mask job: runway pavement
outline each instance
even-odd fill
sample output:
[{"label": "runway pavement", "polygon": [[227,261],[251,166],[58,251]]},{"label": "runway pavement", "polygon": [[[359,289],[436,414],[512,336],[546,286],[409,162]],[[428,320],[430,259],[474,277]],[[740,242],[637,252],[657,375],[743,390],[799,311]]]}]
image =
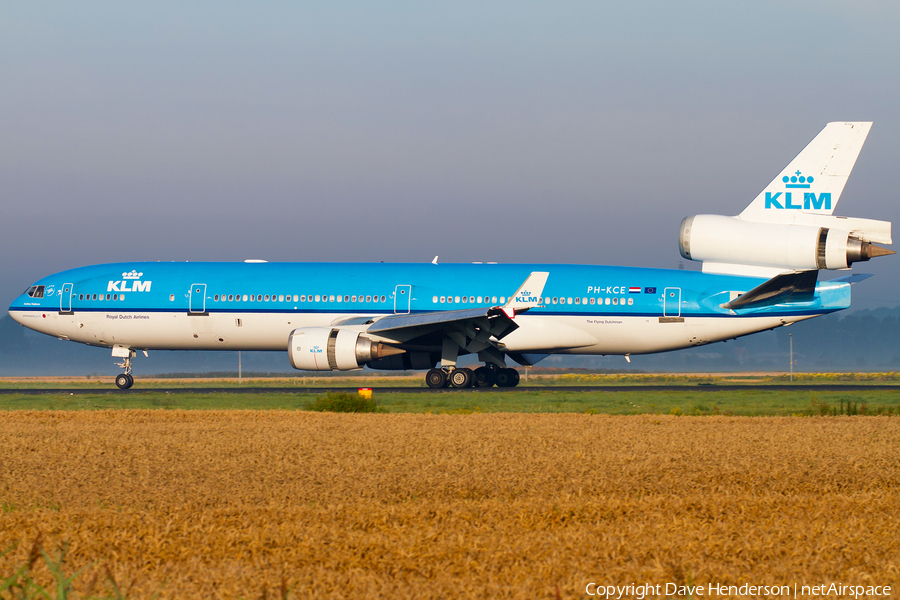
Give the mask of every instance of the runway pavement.
[{"label": "runway pavement", "polygon": [[[537,392],[600,392],[604,393],[627,392],[650,392],[667,391],[712,392],[756,390],[765,391],[844,391],[849,392],[867,390],[894,390],[900,392],[900,385],[819,384],[715,385],[642,385],[620,386],[529,386],[521,384],[514,388],[477,388],[457,389],[453,388],[433,389],[425,387],[372,387],[373,393],[472,393]],[[356,393],[360,387],[211,387],[207,388],[193,387],[168,388],[152,387],[141,387],[139,380],[133,389],[121,390],[112,386],[108,388],[8,388],[0,389],[0,395],[18,394],[33,395],[56,394],[78,395],[91,394],[138,394],[157,393],[180,394],[316,394],[344,392]]]}]

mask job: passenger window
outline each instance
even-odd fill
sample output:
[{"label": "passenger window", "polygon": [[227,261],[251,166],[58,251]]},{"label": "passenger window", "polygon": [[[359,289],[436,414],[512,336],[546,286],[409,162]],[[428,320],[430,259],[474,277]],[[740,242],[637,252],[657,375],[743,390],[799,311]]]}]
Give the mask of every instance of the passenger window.
[{"label": "passenger window", "polygon": [[454,301],[457,303],[461,302],[460,301],[460,297],[458,296],[456,297],[455,297]]},{"label": "passenger window", "polygon": [[577,297],[573,300],[575,300],[575,304],[580,304],[580,298]]},{"label": "passenger window", "polygon": [[79,300],[83,300],[83,295],[81,294],[79,294]]},{"label": "passenger window", "polygon": [[590,302],[591,305],[594,305],[596,301],[596,299],[592,297],[589,302]]},{"label": "passenger window", "polygon": [[349,302],[349,295],[345,295],[343,298],[344,302]]},{"label": "passenger window", "polygon": [[257,295],[257,301],[262,301],[262,295]]},{"label": "passenger window", "polygon": [[466,296],[463,296],[462,298],[462,302],[465,303],[467,303],[468,299]]},{"label": "passenger window", "polygon": [[437,303],[438,302],[438,298],[437,296],[433,296],[433,303]]},{"label": "passenger window", "polygon": [[214,295],[214,301],[218,302],[219,300],[219,295]]},{"label": "passenger window", "polygon": [[97,294],[93,294],[93,295],[92,299],[95,300],[97,300]]},{"label": "passenger window", "polygon": [[553,297],[552,300],[552,304],[556,304],[558,303],[558,299],[557,297]]},{"label": "passenger window", "polygon": [[296,302],[298,302],[298,296],[296,295],[293,296],[293,301]]},{"label": "passenger window", "polygon": [[[106,299],[107,301],[111,299],[111,295],[110,294],[106,294]],[[172,296],[172,299],[174,299],[174,296]]]},{"label": "passenger window", "polygon": [[613,298],[612,300],[612,304],[614,305],[618,305],[618,298]]},{"label": "passenger window", "polygon": [[248,299],[248,295],[243,295],[242,298],[242,299],[245,303]]},{"label": "passenger window", "polygon": [[380,298],[380,300],[382,303],[386,301],[386,298],[383,294]]},{"label": "passenger window", "polygon": [[477,303],[481,304],[483,300],[482,296],[478,296],[477,299]]},{"label": "passenger window", "polygon": [[265,301],[268,302],[270,298],[269,295],[265,295]]},{"label": "passenger window", "polygon": [[632,298],[628,298],[628,306],[633,305],[634,301],[634,299]]}]

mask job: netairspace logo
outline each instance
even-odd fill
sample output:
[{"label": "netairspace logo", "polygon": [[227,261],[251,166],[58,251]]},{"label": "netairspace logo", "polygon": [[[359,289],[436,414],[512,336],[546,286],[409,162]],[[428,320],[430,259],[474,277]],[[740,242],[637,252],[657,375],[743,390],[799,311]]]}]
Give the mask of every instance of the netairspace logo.
[{"label": "netairspace logo", "polygon": [[889,596],[892,590],[891,586],[863,585],[846,585],[839,583],[812,585],[755,585],[747,583],[739,585],[729,585],[714,583],[703,585],[681,585],[673,583],[657,584],[631,584],[623,586],[597,584],[592,582],[585,587],[585,593],[589,596],[601,597],[607,600],[618,600],[626,598],[633,598],[640,600],[650,597],[654,598],[677,597],[716,597],[727,596],[731,597],[758,596],[791,598],[834,596],[858,598],[876,598]]}]

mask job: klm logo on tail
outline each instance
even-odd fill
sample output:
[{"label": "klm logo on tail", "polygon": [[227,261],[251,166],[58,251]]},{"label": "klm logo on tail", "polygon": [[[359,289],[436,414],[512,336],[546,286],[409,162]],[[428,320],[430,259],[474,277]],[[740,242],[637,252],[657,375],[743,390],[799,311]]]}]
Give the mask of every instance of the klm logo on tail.
[{"label": "klm logo on tail", "polygon": [[[787,209],[820,210],[832,210],[832,197],[830,192],[823,192],[818,195],[814,192],[804,192],[802,204],[797,198],[797,203],[794,202],[793,193],[789,191],[783,192],[765,192],[765,209],[776,209],[783,210]],[[782,179],[787,189],[809,189],[814,180],[812,176],[804,177],[799,170],[792,176],[785,175]]]}]

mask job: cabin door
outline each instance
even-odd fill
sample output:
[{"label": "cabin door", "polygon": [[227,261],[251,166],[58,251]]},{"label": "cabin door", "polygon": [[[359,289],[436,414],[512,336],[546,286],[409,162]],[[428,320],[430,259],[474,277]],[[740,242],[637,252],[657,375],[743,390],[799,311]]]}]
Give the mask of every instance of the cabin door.
[{"label": "cabin door", "polygon": [[664,317],[680,317],[681,299],[681,289],[674,287],[667,287],[664,291]]},{"label": "cabin door", "polygon": [[201,314],[205,313],[206,288],[206,284],[200,283],[196,283],[191,285],[189,311],[192,314]]},{"label": "cabin door", "polygon": [[64,283],[60,292],[60,312],[65,313],[71,313],[72,298],[74,287],[72,283]]},{"label": "cabin door", "polygon": [[398,285],[395,287],[394,298],[394,314],[410,314],[411,298],[411,285]]}]

